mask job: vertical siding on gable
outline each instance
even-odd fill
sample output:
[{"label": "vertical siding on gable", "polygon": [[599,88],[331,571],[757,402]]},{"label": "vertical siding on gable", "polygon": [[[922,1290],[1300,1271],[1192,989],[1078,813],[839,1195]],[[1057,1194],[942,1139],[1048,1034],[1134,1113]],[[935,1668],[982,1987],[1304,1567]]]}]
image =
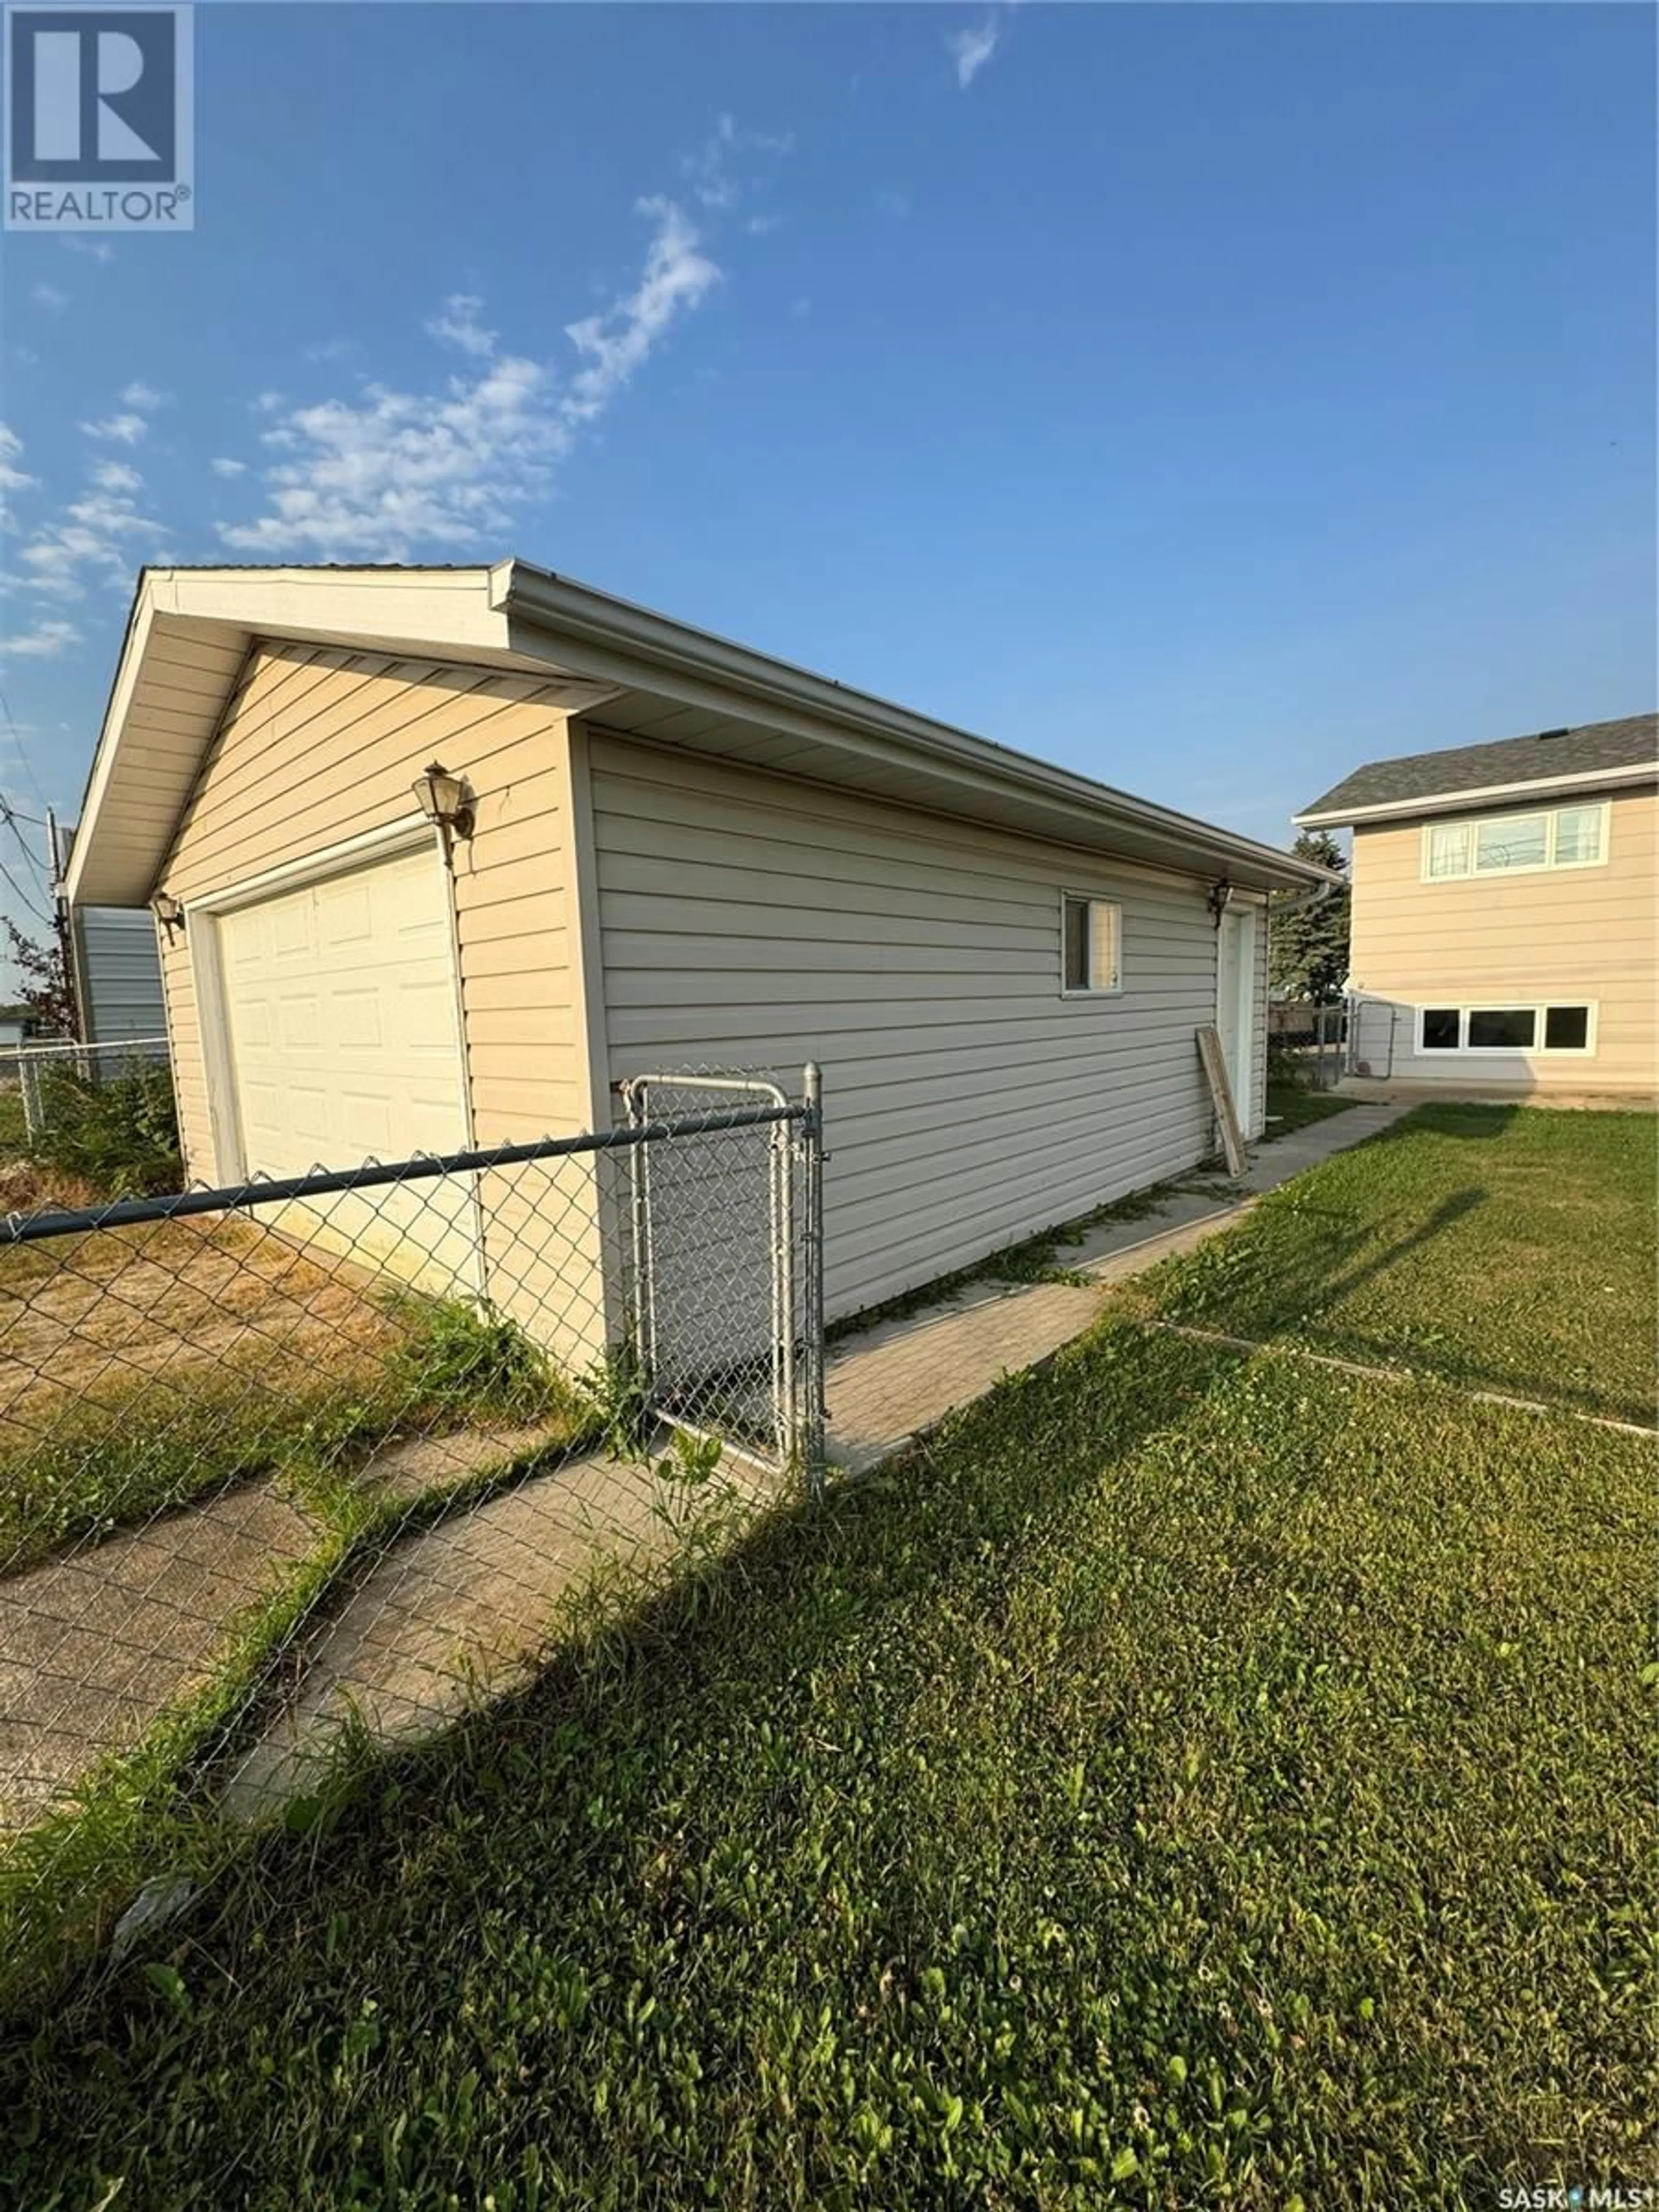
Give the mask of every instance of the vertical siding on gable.
[{"label": "vertical siding on gable", "polygon": [[[915,1286],[1016,1239],[1194,1164],[1211,1151],[1213,1130],[1194,1031],[1216,1015],[1216,940],[1203,884],[592,732],[589,742],[609,1060],[614,1078],[659,1066],[770,1067],[792,1075],[810,1057],[823,1066],[830,1161],[826,1178],[828,1310],[841,1316]],[[1118,900],[1123,908],[1123,991],[1119,996],[1061,996],[1060,898],[1064,889]]]},{"label": "vertical siding on gable", "polygon": [[[1422,823],[1359,827],[1354,835],[1352,975],[1356,993],[1376,1004],[1362,1032],[1376,1054],[1383,1053],[1393,1008],[1394,1061],[1376,1073],[1464,1087],[1512,1083],[1516,1089],[1651,1091],[1659,1086],[1659,795],[1639,790],[1611,795],[1607,861],[1597,866],[1425,883],[1422,878]],[[1598,1002],[1597,1047],[1592,1054],[1416,1054],[1416,1012],[1425,1006],[1552,1002]]]}]

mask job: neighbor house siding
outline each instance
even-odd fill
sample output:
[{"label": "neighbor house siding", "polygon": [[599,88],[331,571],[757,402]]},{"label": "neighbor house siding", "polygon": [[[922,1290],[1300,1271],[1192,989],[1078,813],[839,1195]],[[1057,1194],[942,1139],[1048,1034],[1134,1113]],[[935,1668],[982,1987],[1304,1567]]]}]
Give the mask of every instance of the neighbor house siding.
[{"label": "neighbor house siding", "polygon": [[72,919],[76,987],[84,1037],[90,1042],[117,1042],[137,1039],[154,1040],[165,1033],[165,1016],[160,974],[156,924],[148,908],[76,908]]},{"label": "neighbor house siding", "polygon": [[[588,741],[607,1049],[613,1079],[656,1067],[773,1067],[792,1081],[809,1057],[823,1067],[830,1161],[826,1180],[828,1305],[841,1316],[925,1282],[1021,1237],[1192,1165],[1211,1151],[1213,1125],[1195,1048],[1194,1030],[1216,1017],[1216,939],[1202,884],[594,732]],[[1122,994],[1066,999],[1060,993],[1060,895],[1066,889],[1120,902],[1123,920]]]},{"label": "neighbor house siding", "polygon": [[[1656,902],[1659,801],[1651,791],[1615,793],[1610,802],[1607,860],[1598,866],[1426,882],[1422,879],[1422,823],[1357,829],[1354,838],[1351,981],[1364,1006],[1359,1033],[1373,1073],[1462,1086],[1511,1084],[1517,1089],[1652,1091],[1659,1077],[1656,1013]],[[1418,1008],[1543,1002],[1597,1004],[1596,1047],[1593,1054],[1419,1054],[1415,1049]],[[1392,1029],[1392,1066],[1384,1064]]]},{"label": "neighbor house siding", "polygon": [[[455,901],[471,1110],[478,1142],[489,1145],[586,1125],[589,1101],[575,1050],[566,843],[568,769],[564,720],[532,678],[359,655],[299,644],[257,648],[221,727],[161,876],[166,889],[186,904],[413,815],[413,779],[432,758],[469,780],[477,795],[476,834],[455,847]],[[188,932],[165,946],[164,965],[189,1171],[211,1178],[216,1170]]]}]

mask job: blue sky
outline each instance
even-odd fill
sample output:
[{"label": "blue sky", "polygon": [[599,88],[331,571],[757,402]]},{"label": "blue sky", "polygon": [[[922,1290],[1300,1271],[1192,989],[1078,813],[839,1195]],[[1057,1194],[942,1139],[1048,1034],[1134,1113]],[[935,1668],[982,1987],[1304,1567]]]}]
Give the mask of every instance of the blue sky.
[{"label": "blue sky", "polygon": [[261,6],[197,8],[198,228],[186,237],[5,240],[2,478],[9,479],[0,786],[20,810],[76,809],[139,561],[527,557],[1275,843],[1291,813],[1361,759],[1645,709],[1655,699],[1654,15],[1637,6]]}]

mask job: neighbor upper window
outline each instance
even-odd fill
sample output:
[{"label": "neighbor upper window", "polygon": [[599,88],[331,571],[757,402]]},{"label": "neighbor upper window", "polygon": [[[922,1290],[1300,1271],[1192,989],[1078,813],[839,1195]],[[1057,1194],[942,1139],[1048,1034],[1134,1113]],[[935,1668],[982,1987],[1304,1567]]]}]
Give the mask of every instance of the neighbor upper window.
[{"label": "neighbor upper window", "polygon": [[1063,988],[1066,993],[1113,993],[1121,989],[1121,909],[1115,902],[1067,894],[1062,899],[1063,944]]},{"label": "neighbor upper window", "polygon": [[1501,1006],[1425,1007],[1419,1010],[1418,1044],[1421,1054],[1504,1052],[1589,1053],[1594,1049],[1594,1010],[1589,1005],[1581,1003]]},{"label": "neighbor upper window", "polygon": [[1426,824],[1423,835],[1423,875],[1428,880],[1445,880],[1484,875],[1596,866],[1606,860],[1608,809],[1606,801],[1548,810]]}]

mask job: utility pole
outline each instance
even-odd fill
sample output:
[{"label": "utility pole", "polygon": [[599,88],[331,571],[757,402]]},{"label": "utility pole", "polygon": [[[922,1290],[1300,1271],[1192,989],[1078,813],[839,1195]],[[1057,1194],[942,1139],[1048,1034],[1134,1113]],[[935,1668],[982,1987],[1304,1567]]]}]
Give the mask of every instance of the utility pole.
[{"label": "utility pole", "polygon": [[64,889],[67,853],[54,809],[48,805],[46,811],[47,848],[56,929],[72,1016],[73,1042],[83,1043],[83,1020],[69,904]]}]

